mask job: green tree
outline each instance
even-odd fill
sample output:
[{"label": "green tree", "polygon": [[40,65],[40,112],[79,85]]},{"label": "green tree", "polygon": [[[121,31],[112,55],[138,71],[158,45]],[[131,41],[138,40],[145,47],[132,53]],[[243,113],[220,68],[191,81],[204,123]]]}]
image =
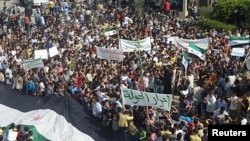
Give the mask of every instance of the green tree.
[{"label": "green tree", "polygon": [[241,21],[244,22],[245,26],[244,24],[245,27],[250,27],[250,12],[249,14],[250,6],[250,0],[219,0],[214,6],[210,16],[211,19],[216,20],[229,24],[236,24],[239,26]]},{"label": "green tree", "polygon": [[132,4],[137,12],[138,12],[139,16],[142,17],[143,13],[144,4],[144,0],[133,0],[133,3]]}]

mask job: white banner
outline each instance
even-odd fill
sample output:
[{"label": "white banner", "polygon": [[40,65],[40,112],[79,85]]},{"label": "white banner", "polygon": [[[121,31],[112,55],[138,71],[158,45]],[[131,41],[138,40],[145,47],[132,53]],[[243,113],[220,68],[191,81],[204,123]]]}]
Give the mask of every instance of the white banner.
[{"label": "white banner", "polygon": [[48,59],[48,53],[47,49],[44,49],[40,50],[35,50],[34,53],[35,54],[34,59]]},{"label": "white banner", "polygon": [[59,52],[56,46],[55,47],[49,48],[49,53],[50,57],[55,57],[53,56],[59,55]]},{"label": "white banner", "polygon": [[124,104],[129,105],[147,106],[150,106],[160,108],[169,111],[171,110],[172,100],[172,94],[166,94],[152,93],[140,91],[125,88],[121,88],[121,91]]},{"label": "white banner", "polygon": [[232,48],[231,56],[234,56],[241,57],[245,56],[245,48]]},{"label": "white banner", "polygon": [[28,71],[29,70],[35,68],[40,68],[44,67],[44,63],[43,63],[42,59],[34,59],[32,60],[26,60],[23,62],[23,66],[24,70]]},{"label": "white banner", "polygon": [[122,39],[119,40],[119,50],[120,48],[123,52],[127,52],[142,51],[150,51],[151,49],[151,41],[150,37],[148,37],[146,38],[141,40],[135,41],[133,41]]},{"label": "white banner", "polygon": [[114,49],[109,49],[100,47],[96,47],[96,49],[97,57],[101,59],[112,60],[122,61],[123,59],[123,52],[122,50]]},{"label": "white banner", "polygon": [[170,44],[170,41],[173,45],[177,46],[176,39],[180,38],[176,36],[170,36],[172,37],[167,37],[167,44]]}]

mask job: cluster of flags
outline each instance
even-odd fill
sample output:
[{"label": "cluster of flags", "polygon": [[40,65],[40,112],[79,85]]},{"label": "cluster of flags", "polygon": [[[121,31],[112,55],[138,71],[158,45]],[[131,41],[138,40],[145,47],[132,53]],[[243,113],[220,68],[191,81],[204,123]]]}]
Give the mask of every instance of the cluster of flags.
[{"label": "cluster of flags", "polygon": [[[184,51],[182,59],[182,65],[184,66],[185,70],[186,71],[188,67],[188,59],[187,54],[191,54],[195,56],[201,60],[206,60],[206,53],[209,46],[209,38],[193,40],[181,39],[177,38],[176,40],[175,38],[176,44],[176,45],[181,47],[187,51]],[[237,54],[241,54],[241,56],[244,56],[245,54],[245,49],[240,46],[249,45],[250,45],[250,37],[230,36],[229,42],[229,46],[233,48],[233,51],[237,53]],[[240,48],[235,48],[235,47],[239,47]],[[236,50],[238,51],[234,51],[234,49]]]},{"label": "cluster of flags", "polygon": [[[170,37],[169,40],[171,40],[173,44],[174,44],[179,47],[186,51],[183,51],[182,64],[184,66],[185,70],[187,70],[189,62],[188,61],[188,54],[190,54],[190,56],[196,57],[196,58],[201,60],[204,61],[206,60],[206,53],[208,49],[209,45],[209,38],[199,39],[192,40],[188,39],[183,39],[176,37]],[[248,37],[230,36],[229,42],[229,46],[232,47],[237,47],[250,44],[250,38]],[[116,36],[118,33],[117,28],[113,27],[115,28],[112,28],[104,29],[102,32],[103,35],[108,36]]]}]

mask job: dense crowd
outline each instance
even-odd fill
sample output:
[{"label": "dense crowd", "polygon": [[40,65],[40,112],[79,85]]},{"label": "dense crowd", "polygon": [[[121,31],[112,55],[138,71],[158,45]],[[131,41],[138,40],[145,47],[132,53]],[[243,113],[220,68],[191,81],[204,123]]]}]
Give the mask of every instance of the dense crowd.
[{"label": "dense crowd", "polygon": [[[228,44],[228,37],[232,35],[249,37],[249,31],[239,29],[235,33],[222,31],[214,29],[200,29],[190,26],[197,18],[197,3],[190,4],[190,15],[182,19],[178,18],[178,12],[179,6],[168,1],[152,0],[146,0],[143,11],[144,15],[141,17],[139,12],[128,1],[120,2],[114,1],[108,1],[104,4],[92,3],[91,1],[71,6],[69,2],[51,2],[30,12],[19,6],[7,7],[3,9],[0,24],[0,79],[6,85],[6,89],[16,89],[24,94],[45,97],[44,103],[53,95],[61,97],[68,94],[80,103],[87,104],[94,117],[99,118],[102,125],[124,134],[124,140],[128,141],[131,135],[141,141],[207,141],[207,125],[212,124],[238,124],[245,125],[249,124],[250,110],[250,93],[248,89],[248,83],[242,87],[241,83],[248,75],[242,76],[242,80],[237,78],[232,84],[227,76],[236,75],[249,71],[244,68],[244,58],[230,56],[231,48]],[[129,88],[135,90],[176,95],[180,97],[179,102],[173,102],[170,112],[152,107],[135,106],[122,104],[121,87]],[[193,75],[195,79],[195,85],[191,88],[190,81],[181,73],[177,73],[177,77],[173,77],[173,70],[183,72],[182,59],[182,50],[166,39],[172,36],[188,39],[200,39],[208,37],[210,42],[205,61],[190,57],[187,75]],[[151,51],[136,52],[124,52],[123,62],[99,59],[96,54],[96,47],[119,49],[119,39],[136,40],[143,39],[150,36],[152,45]],[[23,70],[23,61],[35,58],[34,50],[51,48],[55,45],[61,54],[43,59],[44,67],[27,70]],[[104,29],[118,28],[117,36],[106,36],[101,33]],[[17,130],[21,127],[12,124],[10,129]],[[214,49],[220,50],[216,55]],[[28,136],[33,134],[27,131]],[[183,91],[188,91],[184,96]],[[4,135],[1,129],[0,135]],[[23,140],[21,136],[18,141]]]}]

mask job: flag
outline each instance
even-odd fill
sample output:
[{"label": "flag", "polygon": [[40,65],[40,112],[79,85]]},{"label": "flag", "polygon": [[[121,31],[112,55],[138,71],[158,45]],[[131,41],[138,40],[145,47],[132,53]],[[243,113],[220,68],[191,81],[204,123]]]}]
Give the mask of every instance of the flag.
[{"label": "flag", "polygon": [[204,60],[205,60],[205,57],[206,51],[196,46],[195,44],[189,43],[189,45],[187,49],[188,49],[188,53],[192,54],[198,57],[199,59]]},{"label": "flag", "polygon": [[240,46],[250,44],[250,38],[248,37],[244,37],[240,36],[242,37],[238,36],[230,36],[229,45],[231,47],[236,46]]},{"label": "flag", "polygon": [[103,35],[108,36],[112,36],[117,34],[117,29],[115,28],[110,28],[108,29],[104,29],[102,32]]},{"label": "flag", "polygon": [[202,39],[197,39],[193,40],[189,39],[179,39],[186,43],[190,43],[194,44],[198,47],[204,50],[207,50],[209,46],[209,38],[206,38]]},{"label": "flag", "polygon": [[184,52],[183,55],[182,59],[182,63],[185,68],[185,71],[187,71],[188,65],[188,57],[186,52]]},{"label": "flag", "polygon": [[4,105],[0,104],[0,115],[1,113],[0,121],[0,125],[4,126],[8,126],[8,124],[13,123],[23,125],[23,127],[28,126],[31,130],[33,133],[33,137],[35,141],[44,141],[48,140],[55,141],[78,141],[82,140],[87,141],[94,141],[91,137],[85,134],[84,134],[74,127],[72,124],[68,123],[64,117],[51,110],[47,109],[31,110],[33,111],[26,112],[22,112]]},{"label": "flag", "polygon": [[190,58],[192,56],[193,58],[193,56],[197,57],[202,60],[206,60],[205,59],[206,50],[205,50],[201,48],[197,45],[194,43],[188,43],[180,39],[176,39],[177,46],[180,47],[184,50],[188,50],[188,54],[190,54]]},{"label": "flag", "polygon": [[24,126],[28,126],[33,133],[34,141],[48,141],[46,140],[55,141],[109,141],[115,138],[119,139],[123,135],[119,135],[114,138],[112,130],[107,130],[108,127],[102,127],[100,119],[94,118],[91,112],[86,107],[75,100],[69,95],[67,93],[64,97],[59,97],[55,95],[52,96],[45,102],[43,97],[36,96],[24,95],[20,92],[10,89],[4,85],[5,84],[0,83],[1,98],[0,99],[0,127],[5,127],[13,123],[17,125],[20,124]]}]

